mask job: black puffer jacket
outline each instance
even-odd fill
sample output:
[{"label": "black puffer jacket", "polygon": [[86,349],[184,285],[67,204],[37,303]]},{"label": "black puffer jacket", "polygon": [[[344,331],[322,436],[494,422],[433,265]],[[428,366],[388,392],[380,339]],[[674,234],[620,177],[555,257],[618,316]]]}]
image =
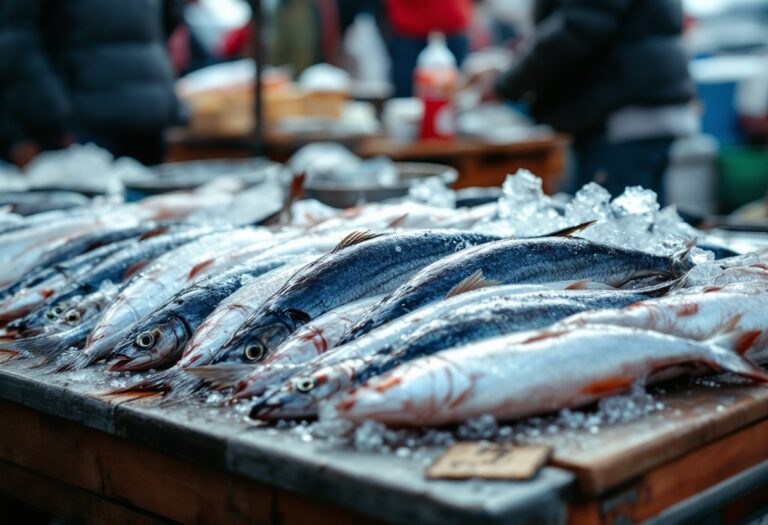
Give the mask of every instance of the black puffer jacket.
[{"label": "black puffer jacket", "polygon": [[4,134],[45,143],[77,130],[85,130],[89,133],[139,133],[146,130],[158,130],[177,120],[178,106],[173,89],[173,73],[165,47],[167,36],[181,20],[183,4],[182,0],[3,0],[0,4],[0,125],[5,127]]},{"label": "black puffer jacket", "polygon": [[505,97],[515,99],[531,97],[534,117],[560,131],[577,134],[600,130],[610,112],[628,105],[655,106],[685,103],[694,96],[694,87],[688,72],[688,61],[681,39],[683,13],[680,0],[537,0],[537,35],[532,47],[515,67],[500,77],[496,89]]}]

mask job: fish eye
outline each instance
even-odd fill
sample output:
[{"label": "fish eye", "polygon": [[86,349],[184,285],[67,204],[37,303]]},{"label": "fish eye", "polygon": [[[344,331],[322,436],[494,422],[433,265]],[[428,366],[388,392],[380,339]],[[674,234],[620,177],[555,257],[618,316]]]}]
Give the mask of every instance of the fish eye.
[{"label": "fish eye", "polygon": [[302,378],[297,380],[295,384],[296,389],[300,392],[306,393],[312,390],[315,386],[315,382],[313,378],[308,377],[306,378]]},{"label": "fish eye", "polygon": [[136,345],[140,348],[146,349],[152,347],[155,341],[154,335],[150,332],[142,332],[137,336],[136,341]]},{"label": "fish eye", "polygon": [[48,310],[45,315],[47,319],[52,320],[56,319],[64,313],[64,308],[60,305],[55,305]]},{"label": "fish eye", "polygon": [[246,346],[244,350],[244,354],[247,360],[252,361],[259,361],[263,358],[265,354],[265,350],[264,346],[260,343],[253,343]]},{"label": "fish eye", "polygon": [[75,309],[70,309],[66,314],[65,321],[69,324],[74,325],[80,322],[81,318],[81,315],[79,311]]}]

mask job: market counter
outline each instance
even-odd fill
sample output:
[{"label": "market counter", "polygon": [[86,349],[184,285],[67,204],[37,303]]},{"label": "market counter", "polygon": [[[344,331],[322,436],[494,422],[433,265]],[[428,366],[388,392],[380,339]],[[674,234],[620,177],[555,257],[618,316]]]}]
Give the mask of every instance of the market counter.
[{"label": "market counter", "polygon": [[554,461],[529,482],[426,481],[424,463],[412,458],[354,451],[316,439],[309,441],[287,430],[250,426],[234,409],[222,414],[217,408],[201,404],[177,404],[158,407],[144,399],[109,398],[96,395],[79,372],[50,375],[43,369],[33,369],[23,359],[0,364],[0,492],[58,515],[83,517],[87,522],[188,523],[410,523],[437,524],[501,523],[556,524],[701,523],[741,523],[768,509],[768,388],[744,384],[680,384],[654,396],[664,408],[628,423],[606,425],[597,432],[575,431],[552,436],[545,441],[554,446]]},{"label": "market counter", "polygon": [[[396,161],[407,162],[421,161],[448,164],[459,171],[459,179],[455,185],[456,189],[473,186],[500,186],[508,173],[513,173],[522,168],[527,169],[541,177],[545,192],[554,193],[565,174],[567,153],[569,139],[564,135],[555,134],[535,135],[521,140],[504,142],[489,142],[472,138],[458,138],[448,141],[442,140],[402,142],[382,137],[325,134],[299,135],[280,133],[270,133],[265,138],[265,148],[267,156],[276,161],[284,162],[301,147],[314,141],[335,141],[343,144],[362,157],[385,155]],[[169,162],[218,158],[246,157],[251,153],[249,144],[245,137],[221,138],[194,136],[177,129],[171,136],[167,158]]]}]

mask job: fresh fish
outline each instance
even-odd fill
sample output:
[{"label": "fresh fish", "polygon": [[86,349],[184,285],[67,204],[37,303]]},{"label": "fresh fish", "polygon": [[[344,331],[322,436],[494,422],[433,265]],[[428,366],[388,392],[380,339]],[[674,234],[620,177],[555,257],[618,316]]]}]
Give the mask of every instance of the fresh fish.
[{"label": "fresh fish", "polygon": [[343,305],[324,314],[302,326],[285,341],[269,356],[250,354],[246,358],[252,358],[248,364],[203,366],[190,369],[190,373],[204,380],[210,380],[218,384],[224,382],[226,386],[231,386],[254,370],[255,366],[281,369],[291,371],[316,357],[334,349],[337,341],[370,307],[380,301],[384,296],[373,296]]},{"label": "fresh fish", "polygon": [[27,228],[0,236],[0,286],[7,286],[12,284],[23,276],[43,259],[46,253],[61,246],[78,237],[91,232],[112,228],[117,225],[124,226],[135,225],[137,221],[127,216],[114,214],[110,216],[102,217],[87,216],[54,223]]},{"label": "fresh fish", "polygon": [[294,274],[307,264],[317,259],[317,256],[297,257],[294,263],[285,265],[262,276],[245,285],[221,303],[203,322],[193,334],[178,364],[180,368],[186,368],[207,365],[218,355],[225,344],[250,316],[260,308],[264,302],[286,283]]},{"label": "fresh fish", "polygon": [[[36,307],[46,302],[73,279],[87,272],[109,256],[135,244],[138,240],[131,238],[141,235],[139,241],[168,232],[169,227],[138,226],[117,232],[100,233],[89,237],[91,241],[106,243],[102,246],[96,246],[92,249],[74,257],[56,261],[12,285],[0,293],[0,320],[10,321],[28,313]],[[63,246],[64,250],[55,250],[56,252],[69,250],[71,244],[79,244],[79,239],[73,243]],[[62,254],[56,254],[52,259],[60,259]]]},{"label": "fresh fish", "polygon": [[362,232],[351,233],[333,251],[301,270],[237,331],[214,362],[249,362],[247,355],[257,353],[267,356],[294,331],[311,320],[328,311],[358,299],[391,291],[425,265],[462,249],[499,239],[495,236],[474,233],[429,230],[425,231],[378,235]]},{"label": "fresh fish", "polygon": [[[762,283],[762,293],[741,293],[742,287],[732,285],[698,294],[674,295],[632,304],[620,310],[602,310],[575,315],[563,321],[563,326],[595,324],[631,327],[655,331],[685,338],[704,340],[725,329],[745,331],[758,330],[763,334],[754,342],[747,355],[751,360],[761,363],[768,362],[768,283]],[[726,327],[726,323],[733,323]]]},{"label": "fresh fish", "polygon": [[114,349],[111,356],[115,361],[110,368],[111,371],[137,371],[169,367],[177,361],[194,331],[221,302],[251,280],[285,264],[287,260],[272,258],[264,262],[240,265],[221,275],[212,276],[195,285],[181,291],[154,312],[142,319]]},{"label": "fresh fish", "polygon": [[597,308],[617,308],[647,298],[643,295],[626,291],[604,292],[548,292],[502,297],[462,307],[433,322],[425,324],[390,348],[383,348],[368,359],[348,359],[307,374],[300,373],[258,403],[262,409],[254,407],[250,414],[265,418],[302,417],[316,415],[319,404],[352,387],[356,386],[401,364],[451,348],[463,346],[486,339],[519,331],[543,328],[573,314]]},{"label": "fresh fish", "polygon": [[275,242],[275,237],[265,230],[242,229],[211,234],[175,249],[161,256],[151,263],[116,296],[88,337],[84,352],[92,363],[107,356],[114,345],[130,331],[132,326],[154,310],[183,288],[202,278],[206,273],[200,271],[201,267],[212,269],[217,265],[210,263],[212,255],[236,265],[238,261],[229,259],[227,254],[250,245],[261,243],[266,249]]},{"label": "fresh fish", "polygon": [[503,284],[526,283],[539,283],[566,279],[586,279],[620,287],[636,279],[657,276],[669,279],[678,277],[693,266],[688,259],[689,250],[674,257],[663,257],[575,238],[548,237],[535,239],[503,240],[476,247],[453,255],[424,268],[396,290],[366,319],[357,324],[341,342],[348,342],[398,317],[445,297],[459,284],[477,272],[482,272],[484,279]]},{"label": "fresh fish", "polygon": [[91,203],[87,197],[80,193],[69,191],[9,191],[0,193],[0,206],[5,206],[10,205],[13,212],[25,216],[55,210],[66,210],[71,208],[87,206]]},{"label": "fresh fish", "polygon": [[357,422],[371,419],[387,424],[416,426],[449,424],[488,414],[503,421],[586,405],[602,397],[624,391],[636,382],[645,380],[662,369],[685,364],[702,364],[719,371],[724,370],[761,382],[768,382],[768,375],[737,353],[750,346],[760,332],[735,332],[716,337],[705,342],[688,340],[649,331],[616,327],[594,326],[563,332],[532,332],[491,339],[465,347],[449,350],[404,364],[343,396],[335,405],[339,416]]},{"label": "fresh fish", "polygon": [[338,215],[321,222],[312,227],[311,231],[332,231],[342,229],[363,229],[380,230],[390,228],[415,229],[442,228],[468,228],[489,215],[488,209],[477,210],[463,209],[440,208],[412,202],[397,204],[388,204],[372,203],[358,207],[345,209]]},{"label": "fresh fish", "polygon": [[[415,330],[443,317],[460,308],[500,297],[510,297],[549,290],[595,289],[599,284],[582,281],[561,281],[563,282],[529,285],[513,285],[484,287],[473,289],[467,283],[461,293],[408,314],[395,322],[389,323],[376,329],[364,337],[346,344],[335,347],[305,365],[292,365],[285,362],[278,364],[266,364],[258,369],[244,365],[212,366],[200,373],[215,386],[226,387],[235,386],[235,399],[249,398],[261,394],[270,387],[280,386],[283,381],[298,373],[302,375],[320,368],[328,367],[352,360],[366,360],[377,353],[387,353]],[[481,281],[475,280],[474,285],[479,286]]]},{"label": "fresh fish", "polygon": [[[238,327],[289,279],[296,271],[318,257],[315,256],[296,257],[295,262],[287,264],[258,277],[246,284],[222,302],[203,322],[192,335],[179,361],[173,367],[153,377],[114,391],[120,393],[142,391],[166,392],[173,389],[175,384],[188,382],[188,377],[180,377],[180,371],[209,364]],[[195,385],[199,382],[194,379]]]},{"label": "fresh fish", "polygon": [[144,239],[174,231],[180,231],[186,227],[182,224],[160,224],[152,222],[144,222],[134,226],[113,228],[88,234],[75,238],[65,245],[46,253],[37,267],[33,268],[30,272],[36,271],[69,261],[76,257],[119,242],[139,238]]},{"label": "fresh fish", "polygon": [[[100,290],[105,283],[119,284],[127,281],[157,257],[169,251],[205,236],[223,230],[220,228],[196,227],[139,241],[109,256],[94,266],[74,276],[67,285],[51,294],[44,288],[37,287],[30,290],[28,294],[33,296],[43,291],[43,295],[47,300],[43,305],[24,317],[9,323],[8,327],[24,335],[37,335],[62,314],[73,308],[77,308],[81,299]],[[81,319],[85,319],[85,311],[80,311]],[[101,293],[100,298],[109,299]]]}]

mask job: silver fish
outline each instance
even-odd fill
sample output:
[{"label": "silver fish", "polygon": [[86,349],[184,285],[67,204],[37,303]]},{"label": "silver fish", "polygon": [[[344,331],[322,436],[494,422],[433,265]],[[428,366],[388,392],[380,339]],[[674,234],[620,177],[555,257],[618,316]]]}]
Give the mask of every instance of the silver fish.
[{"label": "silver fish", "polygon": [[768,381],[768,374],[745,359],[737,351],[749,346],[759,332],[734,332],[703,342],[683,339],[654,332],[619,327],[591,326],[563,332],[534,332],[491,339],[470,346],[449,350],[408,363],[372,380],[342,397],[335,405],[339,416],[357,422],[372,419],[383,423],[413,426],[449,424],[488,414],[504,421],[585,405],[607,395],[618,393],[668,367],[695,363],[730,372],[764,383]]},{"label": "silver fish", "polygon": [[385,235],[374,235],[364,232],[354,233],[343,240],[336,249],[300,271],[280,290],[234,335],[216,361],[229,363],[248,362],[247,355],[256,353],[268,355],[293,332],[304,324],[328,311],[355,300],[391,291],[421,268],[447,255],[475,245],[499,239],[495,236],[463,232],[429,230]]},{"label": "silver fish", "polygon": [[663,257],[574,238],[551,237],[535,239],[505,240],[485,244],[453,255],[424,268],[394,292],[367,318],[354,327],[342,342],[348,342],[398,317],[445,297],[452,289],[479,270],[486,279],[503,284],[526,283],[539,283],[567,279],[587,279],[619,287],[639,278],[657,276],[669,279],[679,277],[692,266],[688,258],[690,248],[674,257]]}]

